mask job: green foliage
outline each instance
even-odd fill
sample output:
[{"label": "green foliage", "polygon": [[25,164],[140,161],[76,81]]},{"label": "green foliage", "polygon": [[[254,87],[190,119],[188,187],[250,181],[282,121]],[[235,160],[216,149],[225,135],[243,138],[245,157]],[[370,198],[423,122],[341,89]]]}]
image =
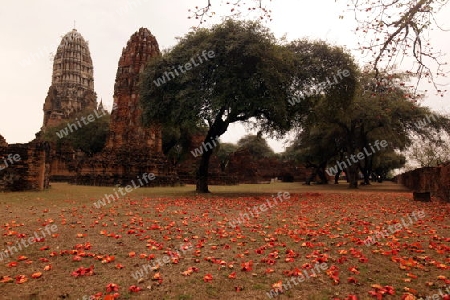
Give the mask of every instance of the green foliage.
[{"label": "green foliage", "polygon": [[[201,29],[188,34],[168,53],[151,61],[146,68],[142,82],[142,101],[146,123],[158,122],[175,124],[179,122],[203,123],[214,130],[214,135],[222,135],[230,124],[239,121],[248,122],[251,117],[259,127],[271,132],[277,130],[281,132],[288,130],[290,126],[287,109],[287,90],[291,71],[288,64],[286,48],[278,45],[272,34],[258,23],[249,22],[227,21],[210,29]],[[184,66],[193,59],[198,62],[197,58],[204,51],[214,53],[214,57],[183,73],[179,71],[180,75],[159,86],[154,81],[165,76],[164,72],[173,71],[173,67]]]},{"label": "green foliage", "polygon": [[[329,113],[345,110],[352,101],[357,87],[357,79],[359,75],[359,70],[352,57],[342,48],[329,45],[322,41],[297,40],[289,44],[288,47],[294,57],[293,75],[292,82],[290,86],[290,92],[294,98],[299,99],[298,103],[290,107],[292,116],[297,126],[302,127],[306,121],[311,125],[317,122],[324,121],[315,112],[316,108],[319,107]],[[348,72],[346,77],[342,72]]]},{"label": "green foliage", "polygon": [[423,138],[414,137],[413,143],[410,148],[406,152],[408,159],[412,161],[416,166],[423,167],[434,167],[439,165],[443,163],[450,162],[450,139],[448,134],[444,134],[441,132],[435,132],[433,139]]},{"label": "green foliage", "polygon": [[[43,139],[56,144],[57,149],[60,149],[63,144],[71,147],[75,150],[80,150],[88,154],[92,154],[100,152],[104,147],[108,136],[109,128],[110,116],[105,110],[105,114],[98,112],[98,115],[93,122],[87,122],[87,120],[85,125],[81,120],[81,116],[87,118],[87,114],[79,114],[67,121],[55,127],[47,128],[43,134]],[[78,124],[78,123],[82,125],[72,132],[68,128],[68,124]],[[62,138],[58,137],[57,133],[61,134],[65,129],[68,134],[66,135],[62,134]]]},{"label": "green foliage", "polygon": [[198,135],[205,136],[207,132],[205,126],[200,127],[193,124],[189,125],[187,123],[175,125],[165,124],[162,129],[162,146],[163,152],[169,159],[174,165],[185,159],[187,155],[191,155],[189,151],[191,147],[193,137]]},{"label": "green foliage", "polygon": [[247,135],[243,137],[237,142],[237,146],[239,150],[244,149],[248,150],[251,154],[254,157],[258,159],[268,157],[274,156],[275,154],[271,147],[268,145],[267,141],[258,134],[259,135]]},{"label": "green foliage", "polygon": [[238,149],[238,146],[234,144],[230,143],[219,143],[218,147],[217,148],[216,155],[220,161],[221,170],[224,171],[230,160],[231,155]]},{"label": "green foliage", "polygon": [[[429,109],[418,104],[418,99],[410,89],[403,83],[407,78],[401,74],[385,76],[380,80],[375,80],[373,74],[363,72],[358,78],[359,83],[355,88],[354,98],[345,105],[340,106],[335,103],[333,98],[323,97],[315,102],[310,114],[306,116],[297,139],[290,151],[296,154],[297,159],[304,162],[310,161],[319,164],[327,161],[333,165],[338,161],[343,161],[343,157],[362,152],[364,148],[370,149],[369,144],[377,140],[385,140],[389,143],[387,148],[370,156],[365,155],[365,159],[355,164],[366,177],[366,181],[372,171],[376,171],[386,175],[389,170],[403,166],[405,162],[404,156],[399,154],[395,151],[402,151],[412,144],[412,135],[431,138],[435,130],[448,130],[450,120],[437,114],[434,118],[429,118],[429,122],[426,127],[415,126],[419,120],[432,113]],[[349,169],[345,171],[355,173],[358,169]]]}]

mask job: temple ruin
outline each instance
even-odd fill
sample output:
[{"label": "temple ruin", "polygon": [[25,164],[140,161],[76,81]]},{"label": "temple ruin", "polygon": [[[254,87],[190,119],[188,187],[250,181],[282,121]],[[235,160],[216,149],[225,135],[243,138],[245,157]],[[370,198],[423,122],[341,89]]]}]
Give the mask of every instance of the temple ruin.
[{"label": "temple ruin", "polygon": [[150,186],[161,185],[170,185],[178,182],[178,177],[176,171],[168,162],[162,151],[162,139],[161,128],[154,126],[149,128],[142,125],[142,110],[140,106],[139,85],[139,78],[143,71],[148,60],[160,54],[159,46],[155,38],[147,28],[141,28],[132,35],[123,51],[119,60],[114,89],[114,102],[110,124],[109,136],[104,150],[93,157],[83,160],[78,164],[76,177],[73,183],[91,185],[106,185],[127,184],[144,173],[151,173],[155,174],[155,179],[145,184]]},{"label": "temple ruin", "polygon": [[77,113],[96,110],[97,108],[96,94],[94,90],[93,66],[88,44],[77,30],[74,29],[63,37],[54,58],[52,80],[43,108],[44,111],[43,130],[50,126],[56,126],[64,121],[75,117]]}]

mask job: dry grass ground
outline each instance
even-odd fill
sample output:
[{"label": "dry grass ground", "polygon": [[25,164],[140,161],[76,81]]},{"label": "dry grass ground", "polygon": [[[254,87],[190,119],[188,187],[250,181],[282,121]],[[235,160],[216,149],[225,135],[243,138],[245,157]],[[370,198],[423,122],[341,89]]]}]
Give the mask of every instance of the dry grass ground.
[{"label": "dry grass ground", "polygon": [[[53,237],[47,235],[44,240],[33,243],[0,260],[0,299],[84,299],[91,295],[115,295],[120,299],[269,299],[267,294],[275,283],[281,281],[286,284],[290,277],[320,262],[326,263],[327,269],[284,291],[276,299],[375,299],[368,292],[381,293],[393,287],[395,295],[383,295],[381,299],[402,299],[409,290],[411,300],[433,295],[450,283],[450,204],[436,201],[429,203],[414,202],[410,192],[400,186],[390,183],[377,184],[354,191],[348,190],[345,184],[322,186],[304,186],[298,183],[277,183],[260,185],[212,186],[212,195],[198,196],[193,192],[194,186],[170,188],[138,189],[98,209],[92,204],[114,190],[108,187],[89,187],[54,184],[50,190],[37,193],[14,193],[0,194],[1,249],[6,249],[52,225],[58,226]],[[256,205],[260,206],[280,191],[290,193],[291,197],[256,215],[235,228],[228,223]],[[402,221],[406,221],[401,229],[370,246],[364,244],[363,240],[388,226]],[[174,251],[189,242],[194,248],[179,252],[179,259],[169,261],[168,251]],[[92,276],[71,276],[74,271],[93,266]],[[157,270],[146,271],[143,267],[166,257]],[[409,222],[408,215],[423,210],[425,217]],[[139,281],[132,276],[137,271],[143,272]],[[130,292],[131,285],[141,288],[139,292]],[[205,282],[210,274],[213,281]]]}]

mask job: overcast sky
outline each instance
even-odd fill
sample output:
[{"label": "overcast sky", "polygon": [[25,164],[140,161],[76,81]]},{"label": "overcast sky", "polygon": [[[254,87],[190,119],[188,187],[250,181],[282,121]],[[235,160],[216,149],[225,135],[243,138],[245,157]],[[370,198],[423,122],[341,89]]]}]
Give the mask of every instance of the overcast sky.
[{"label": "overcast sky", "polygon": [[[176,44],[176,37],[185,35],[192,26],[199,25],[196,21],[188,19],[188,9],[198,5],[204,5],[207,0],[167,0],[163,1],[149,0],[74,0],[70,1],[42,0],[21,0],[9,1],[2,0],[0,12],[0,35],[2,42],[0,53],[0,134],[4,136],[8,143],[25,143],[31,141],[42,125],[43,117],[43,105],[51,80],[52,63],[51,52],[55,53],[63,35],[72,30],[76,21],[76,29],[88,41],[94,68],[94,84],[98,100],[102,99],[108,109],[112,108],[114,83],[118,62],[122,49],[132,34],[141,27],[147,27],[156,38],[161,50],[169,48]],[[362,65],[364,59],[360,52],[351,50],[357,48],[357,37],[353,31],[355,24],[349,15],[345,15],[344,21],[339,19],[345,0],[336,1],[332,0],[272,0],[273,21],[266,24],[278,37],[286,36],[290,40],[307,37],[311,39],[323,39],[334,45],[341,45],[347,47]],[[435,94],[430,86],[424,85],[421,88],[431,90],[424,104],[438,110],[450,110],[447,94],[443,99]],[[450,53],[449,32],[432,32],[431,40],[435,47],[446,53]],[[247,132],[242,126],[232,126],[220,140],[228,142],[235,142]],[[447,10],[439,15],[440,24],[450,29],[450,10],[447,6]],[[285,150],[282,141],[269,140],[269,144],[278,152]],[[450,83],[450,78],[438,80],[445,85]],[[221,0],[211,0],[213,2],[220,4]],[[223,14],[219,8],[216,15]],[[221,21],[217,18],[209,23]]]}]

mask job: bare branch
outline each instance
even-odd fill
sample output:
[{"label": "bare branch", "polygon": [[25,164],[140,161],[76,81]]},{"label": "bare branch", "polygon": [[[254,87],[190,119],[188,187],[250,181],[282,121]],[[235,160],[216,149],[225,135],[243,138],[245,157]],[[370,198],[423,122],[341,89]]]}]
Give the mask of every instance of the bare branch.
[{"label": "bare branch", "polygon": [[405,57],[410,57],[414,59],[415,63],[408,73],[418,78],[418,85],[421,79],[426,78],[435,85],[435,89],[439,91],[434,78],[445,75],[441,68],[447,63],[442,60],[442,54],[434,49],[428,38],[428,34],[434,27],[443,30],[436,20],[436,16],[450,0],[350,0],[351,4],[350,10],[358,24],[357,30],[363,37],[360,47],[372,53],[371,64],[377,77],[382,71],[388,71],[396,67],[398,63],[402,63]]},{"label": "bare branch", "polygon": [[[256,18],[260,20],[266,20],[271,21],[271,15],[272,11],[262,4],[264,3],[269,3],[273,0],[233,0],[235,1],[227,0],[223,1],[215,0],[214,3],[216,8],[220,6],[226,6],[230,7],[230,14],[223,16],[226,17],[234,17],[241,16],[246,10],[249,14],[251,13],[255,13]],[[213,5],[211,0],[207,0],[207,4],[205,7],[201,7],[197,6],[193,9],[189,9],[189,19],[194,18],[199,20],[199,25],[203,25],[207,22],[206,17],[211,18],[217,13],[211,9],[213,9]]]}]

